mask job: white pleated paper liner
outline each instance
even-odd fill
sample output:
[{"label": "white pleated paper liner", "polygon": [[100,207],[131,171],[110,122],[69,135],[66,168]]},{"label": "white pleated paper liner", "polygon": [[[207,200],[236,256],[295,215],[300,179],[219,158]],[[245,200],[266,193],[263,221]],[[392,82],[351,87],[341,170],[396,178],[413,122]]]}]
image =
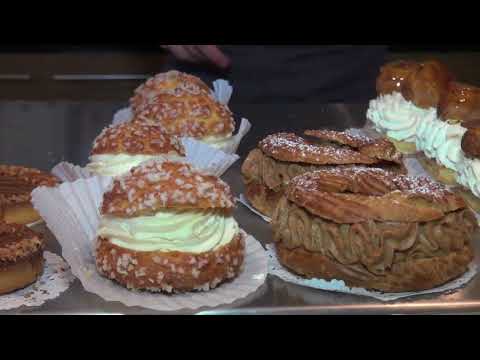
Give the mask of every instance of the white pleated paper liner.
[{"label": "white pleated paper liner", "polygon": [[342,280],[333,280],[329,281],[321,279],[307,279],[292,273],[282,266],[279,262],[276,253],[274,245],[268,243],[267,248],[267,252],[269,260],[268,265],[268,270],[269,274],[274,275],[287,282],[293,283],[298,285],[326,291],[336,292],[369,297],[385,302],[394,301],[400,299],[429,294],[450,292],[456,290],[465,285],[473,279],[477,273],[477,264],[472,262],[469,266],[468,271],[460,277],[444,285],[428,290],[416,292],[390,293],[385,293],[367,290],[363,288],[350,288]]},{"label": "white pleated paper liner", "polygon": [[238,132],[234,135],[227,141],[219,147],[219,151],[220,150],[228,154],[233,154],[237,152],[239,146],[242,139],[247,135],[250,130],[252,126],[250,122],[246,118],[242,118]]},{"label": "white pleated paper liner", "polygon": [[[224,105],[228,105],[229,102],[233,93],[233,88],[227,80],[222,79],[218,79],[213,82],[213,94],[216,100]],[[130,121],[133,117],[133,112],[130,107],[126,107],[117,111],[114,115],[112,124],[115,125],[124,123]]]},{"label": "white pleated paper liner", "polygon": [[229,102],[233,93],[233,88],[227,80],[222,79],[218,79],[213,82],[214,94],[214,96],[218,102],[222,103],[224,105],[228,105]]},{"label": "white pleated paper liner", "polygon": [[5,295],[0,295],[0,310],[9,310],[18,308],[23,306],[30,307],[36,307],[40,306],[49,300],[56,298],[69,288],[70,285],[75,279],[67,263],[59,256],[47,251],[43,255],[45,260],[43,273],[35,283],[27,287]]},{"label": "white pleated paper liner", "polygon": [[219,176],[223,175],[239,158],[239,156],[235,154],[230,154],[214,148],[204,143],[191,138],[182,138],[182,143],[185,149],[186,155],[186,161],[191,164],[207,173]]},{"label": "white pleated paper liner", "polygon": [[43,187],[35,189],[32,195],[32,200],[35,207],[46,221],[47,225],[62,246],[62,254],[69,264],[73,273],[81,282],[85,290],[96,294],[107,301],[118,301],[127,306],[138,306],[160,311],[175,311],[185,309],[196,309],[204,307],[214,307],[231,303],[239,299],[243,299],[254,292],[264,283],[267,273],[268,258],[262,246],[249,234],[246,238],[246,252],[244,268],[241,274],[231,282],[223,284],[217,288],[208,292],[167,295],[131,291],[99,275],[96,269],[94,258],[94,242],[99,219],[99,208],[103,194],[110,184],[112,179],[96,177],[78,180],[73,183],[65,183],[56,188],[49,188]]},{"label": "white pleated paper liner", "polygon": [[73,182],[79,179],[86,179],[90,177],[94,176],[88,169],[66,162],[61,162],[54,167],[50,172],[63,182]]}]

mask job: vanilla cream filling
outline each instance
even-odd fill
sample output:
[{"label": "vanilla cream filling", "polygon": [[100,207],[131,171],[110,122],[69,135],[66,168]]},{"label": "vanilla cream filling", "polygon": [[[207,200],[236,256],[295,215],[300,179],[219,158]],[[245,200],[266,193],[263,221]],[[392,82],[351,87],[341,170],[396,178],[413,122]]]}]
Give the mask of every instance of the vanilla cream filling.
[{"label": "vanilla cream filling", "polygon": [[229,145],[233,137],[232,133],[230,133],[230,134],[222,136],[209,136],[199,139],[199,141],[203,142],[209,145],[218,149],[221,149],[226,146]]},{"label": "vanilla cream filling", "polygon": [[109,216],[102,217],[97,235],[107,239],[115,245],[135,251],[149,252],[153,251],[170,252],[174,251],[196,253],[208,252],[216,249],[231,242],[239,232],[239,225],[232,216],[227,216],[218,210],[201,211],[165,209],[152,216],[144,216],[133,218],[121,218]]},{"label": "vanilla cream filling", "polygon": [[370,101],[367,113],[367,118],[372,121],[377,131],[386,135],[394,140],[415,143],[417,128],[424,119],[429,118],[436,118],[436,108],[423,109],[416,106],[411,102],[404,99],[402,95],[398,92],[391,93],[393,94],[381,95],[375,99]]},{"label": "vanilla cream filling", "polygon": [[140,155],[118,154],[101,154],[99,155],[94,155],[89,158],[90,162],[87,166],[87,169],[96,175],[107,176],[117,176],[128,172],[129,170],[145,161],[151,160],[153,159],[161,161],[181,161],[186,158],[174,154],[156,155]]}]

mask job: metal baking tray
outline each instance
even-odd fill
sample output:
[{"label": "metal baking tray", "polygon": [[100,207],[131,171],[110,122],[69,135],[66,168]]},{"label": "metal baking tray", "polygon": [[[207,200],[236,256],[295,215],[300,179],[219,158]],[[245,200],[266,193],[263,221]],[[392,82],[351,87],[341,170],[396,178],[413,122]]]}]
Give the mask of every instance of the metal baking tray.
[{"label": "metal baking tray", "polygon": [[[102,128],[110,122],[115,111],[122,107],[122,103],[112,102],[51,102],[0,102],[0,163],[17,164],[48,170],[63,159],[83,166],[86,162],[92,141]],[[215,309],[203,309],[183,311],[178,313],[211,314],[438,314],[463,314],[480,313],[480,277],[476,277],[464,287],[451,293],[426,295],[385,303],[365,297],[322,291],[287,283],[278,278],[269,275],[266,282],[258,291],[247,298]],[[243,157],[267,134],[279,131],[295,131],[299,133],[304,129],[361,127],[365,120],[366,105],[338,105],[289,105],[267,106],[260,105],[240,106],[234,110],[251,121],[253,125],[251,132],[242,143],[238,153]],[[119,303],[107,302],[96,295],[85,291],[79,281],[75,280],[71,287],[63,294],[39,307],[27,307],[1,312],[0,314],[162,314],[156,311],[140,308],[129,308]],[[242,228],[251,234],[264,245],[272,241],[269,225],[240,204],[234,213]],[[237,195],[243,192],[240,172],[241,160],[222,177],[230,184]],[[47,240],[47,250],[61,254],[60,247],[45,225],[39,225],[35,228],[44,233]],[[475,238],[476,258],[480,260],[479,237]]]}]

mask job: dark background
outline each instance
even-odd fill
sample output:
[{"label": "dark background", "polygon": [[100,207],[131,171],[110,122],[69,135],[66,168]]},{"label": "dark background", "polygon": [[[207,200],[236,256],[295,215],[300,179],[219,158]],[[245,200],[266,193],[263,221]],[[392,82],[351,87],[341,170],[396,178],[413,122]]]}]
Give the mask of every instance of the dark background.
[{"label": "dark background", "polygon": [[[167,55],[153,42],[137,43],[57,43],[24,43],[20,44],[0,42],[0,100],[26,100],[30,101],[57,100],[127,100],[133,91],[146,77],[162,71]],[[422,60],[428,58],[436,58],[446,63],[457,76],[459,80],[480,86],[480,45],[418,45],[398,44],[389,46],[388,60],[407,59]],[[110,78],[105,80],[105,75]]]}]

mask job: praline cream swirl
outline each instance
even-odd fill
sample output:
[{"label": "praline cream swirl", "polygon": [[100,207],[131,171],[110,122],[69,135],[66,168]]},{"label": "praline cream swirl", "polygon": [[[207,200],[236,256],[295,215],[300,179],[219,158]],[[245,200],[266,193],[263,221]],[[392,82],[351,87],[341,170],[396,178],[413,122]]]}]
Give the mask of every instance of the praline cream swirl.
[{"label": "praline cream swirl", "polygon": [[87,166],[87,169],[96,175],[107,176],[117,176],[128,172],[129,170],[145,161],[151,160],[153,159],[161,161],[184,161],[183,157],[174,154],[156,155],[152,155],[138,154],[134,155],[126,154],[97,154],[89,157],[90,162]]},{"label": "praline cream swirl", "polygon": [[152,216],[144,216],[132,218],[122,218],[107,216],[102,217],[97,235],[107,239],[115,245],[135,251],[149,252],[153,251],[170,252],[174,251],[194,253],[201,253],[214,250],[232,241],[239,232],[239,225],[232,216],[227,216],[220,210],[187,210],[165,209]]},{"label": "praline cream swirl", "polygon": [[457,124],[452,124],[439,120],[438,118],[429,116],[421,121],[417,130],[416,144],[417,150],[424,152],[427,157],[434,159],[443,166],[458,172],[462,161],[463,153],[461,149],[461,141],[464,133],[468,130]]},{"label": "praline cream swirl", "polygon": [[436,109],[432,108],[428,109],[423,109],[416,106],[411,102],[405,100],[399,92],[395,92],[391,94],[381,95],[375,99],[370,101],[369,107],[367,113],[367,118],[374,123],[376,130],[395,140],[415,143],[416,140],[415,135],[420,122],[427,117],[436,117]]}]

